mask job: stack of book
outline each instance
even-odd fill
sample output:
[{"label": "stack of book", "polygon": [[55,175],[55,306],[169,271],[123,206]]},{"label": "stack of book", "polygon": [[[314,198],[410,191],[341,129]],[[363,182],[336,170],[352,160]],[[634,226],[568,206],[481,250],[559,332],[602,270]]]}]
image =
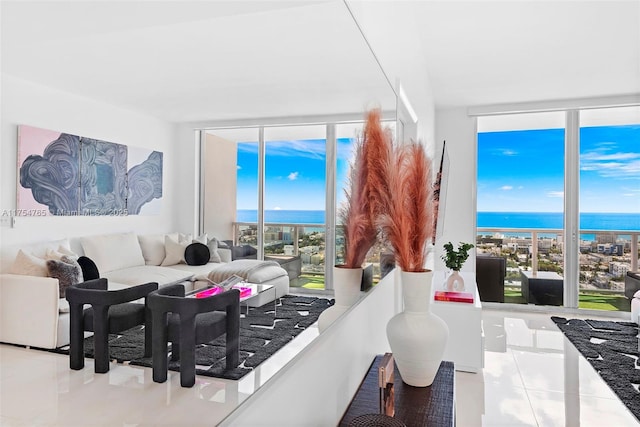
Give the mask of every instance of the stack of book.
[{"label": "stack of book", "polygon": [[467,292],[443,291],[436,291],[434,296],[434,300],[439,301],[459,302],[468,303],[474,303],[474,294]]}]

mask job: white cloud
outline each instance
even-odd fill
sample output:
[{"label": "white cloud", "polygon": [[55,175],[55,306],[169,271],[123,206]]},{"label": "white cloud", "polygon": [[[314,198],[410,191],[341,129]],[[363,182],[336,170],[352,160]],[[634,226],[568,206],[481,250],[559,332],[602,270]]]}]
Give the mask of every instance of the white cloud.
[{"label": "white cloud", "polygon": [[281,210],[281,207],[274,207],[273,210]]},{"label": "white cloud", "polygon": [[514,187],[507,185],[503,185],[505,186],[500,187],[500,190],[507,191],[514,189],[512,188]]},{"label": "white cloud", "polygon": [[564,192],[562,191],[551,191],[547,192],[547,197],[556,198],[563,198],[564,196]]},{"label": "white cloud", "polygon": [[615,152],[615,143],[601,143],[598,148],[584,153],[580,156],[580,169],[583,171],[594,171],[602,177],[609,178],[634,179],[640,178],[640,152]]},{"label": "white cloud", "polygon": [[502,150],[502,155],[509,156],[516,156],[518,153],[516,151],[509,149],[506,149]]},{"label": "white cloud", "polygon": [[237,170],[241,170],[243,168],[239,165],[237,165]]},{"label": "white cloud", "polygon": [[288,180],[292,181],[297,179],[299,174],[299,172],[295,171],[297,172],[291,172],[287,177]]}]

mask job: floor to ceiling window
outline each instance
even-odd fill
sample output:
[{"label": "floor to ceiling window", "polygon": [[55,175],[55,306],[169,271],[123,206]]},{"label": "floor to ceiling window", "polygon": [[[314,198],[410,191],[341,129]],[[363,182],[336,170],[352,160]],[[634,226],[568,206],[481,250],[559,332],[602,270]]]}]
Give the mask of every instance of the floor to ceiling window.
[{"label": "floor to ceiling window", "polygon": [[[546,305],[564,305],[588,309],[628,311],[630,303],[624,296],[624,275],[638,266],[638,237],[640,233],[640,107],[624,107],[489,116],[478,117],[478,175],[477,202],[478,252],[504,257],[506,261],[506,278],[504,282],[504,302]],[[567,300],[577,294],[577,304]]]},{"label": "floor to ceiling window", "polygon": [[[504,287],[504,301],[511,303],[540,303],[562,305],[563,281],[562,231],[563,225],[564,152],[564,115],[560,113],[532,113],[478,118],[477,151],[478,155],[477,208],[477,252],[506,258],[506,273]],[[539,294],[536,284],[543,278],[556,283],[554,295]]]},{"label": "floor to ceiling window", "polygon": [[264,247],[265,259],[276,260],[282,263],[296,263],[296,268],[301,267],[290,285],[316,289],[324,289],[326,230],[325,224],[326,186],[326,125],[306,125],[304,126],[282,126],[265,128],[264,136],[265,142],[264,205],[265,224],[264,231]]},{"label": "floor to ceiling window", "polygon": [[[291,286],[312,289],[331,289],[331,284],[327,277],[333,265],[341,263],[343,244],[336,208],[344,201],[344,190],[355,141],[362,136],[363,121],[335,124],[299,125],[212,129],[203,131],[202,170],[202,225],[205,232],[222,240],[231,240],[235,258],[262,258],[278,262],[289,272]],[[380,256],[384,249],[381,241],[369,254],[367,262],[374,284],[380,276]],[[395,128],[394,120],[382,123],[393,132]]]},{"label": "floor to ceiling window", "polygon": [[626,273],[637,266],[638,250],[637,246],[640,233],[640,107],[625,107],[584,110],[580,112],[580,266],[579,283],[581,295],[603,295],[608,298],[594,297],[580,306],[587,308],[607,304],[603,309],[629,311],[629,301],[624,295]]}]

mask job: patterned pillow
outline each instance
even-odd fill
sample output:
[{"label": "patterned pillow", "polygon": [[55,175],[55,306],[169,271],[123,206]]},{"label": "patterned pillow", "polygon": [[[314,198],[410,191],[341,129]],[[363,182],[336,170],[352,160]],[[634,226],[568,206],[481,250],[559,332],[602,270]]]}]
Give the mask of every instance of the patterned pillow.
[{"label": "patterned pillow", "polygon": [[46,263],[49,276],[50,277],[59,279],[59,298],[65,298],[66,289],[70,286],[84,281],[81,268],[78,262],[68,256],[64,256],[59,260],[48,260]]}]

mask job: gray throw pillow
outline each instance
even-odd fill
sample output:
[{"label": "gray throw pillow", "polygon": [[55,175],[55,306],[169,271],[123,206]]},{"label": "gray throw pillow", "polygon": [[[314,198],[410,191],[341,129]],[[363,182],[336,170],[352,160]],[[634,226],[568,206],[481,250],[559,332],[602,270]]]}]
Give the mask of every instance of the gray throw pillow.
[{"label": "gray throw pillow", "polygon": [[77,261],[67,256],[63,256],[60,261],[56,260],[48,260],[46,263],[49,277],[55,278],[59,280],[59,298],[65,298],[66,289],[70,286],[84,281],[81,268]]},{"label": "gray throw pillow", "polygon": [[218,252],[218,240],[215,238],[211,238],[213,239],[209,239],[207,245],[209,249],[210,253],[210,262],[219,263],[222,261]]}]

